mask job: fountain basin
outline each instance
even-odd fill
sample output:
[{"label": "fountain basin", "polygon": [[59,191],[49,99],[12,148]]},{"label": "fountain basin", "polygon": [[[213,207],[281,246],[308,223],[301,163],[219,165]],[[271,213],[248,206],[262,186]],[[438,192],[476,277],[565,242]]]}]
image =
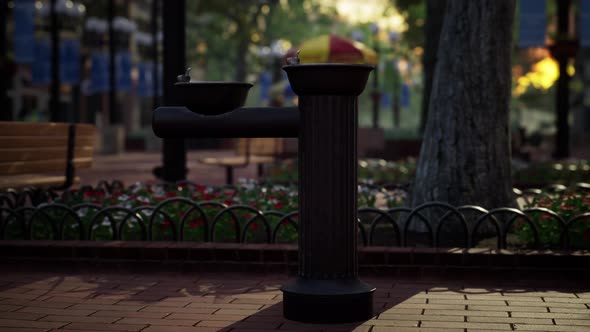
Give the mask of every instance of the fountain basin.
[{"label": "fountain basin", "polygon": [[177,104],[182,105],[189,109],[190,111],[204,115],[218,115],[226,113],[243,106],[246,100],[249,90],[253,85],[249,83],[242,82],[222,81],[211,81],[209,82],[179,82],[174,85]]},{"label": "fountain basin", "polygon": [[311,95],[341,95],[358,96],[363,92],[370,73],[374,68],[373,66],[360,64],[344,64],[328,63],[326,64],[301,64],[284,66],[283,70],[287,73],[289,81],[293,90],[298,96]]}]

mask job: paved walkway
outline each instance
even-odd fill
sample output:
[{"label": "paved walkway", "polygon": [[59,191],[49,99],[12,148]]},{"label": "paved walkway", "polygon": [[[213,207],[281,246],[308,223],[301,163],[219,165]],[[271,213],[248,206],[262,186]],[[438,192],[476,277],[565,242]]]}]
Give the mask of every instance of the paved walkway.
[{"label": "paved walkway", "polygon": [[[160,153],[130,152],[117,155],[95,155],[92,168],[80,170],[76,173],[81,179],[80,185],[88,184],[94,186],[101,180],[109,180],[117,179],[122,180],[126,186],[139,181],[157,180],[152,173],[153,168],[162,165],[162,157]],[[199,151],[189,151],[187,154],[187,167],[189,171],[186,179],[197,183],[207,185],[225,185],[225,168],[221,167],[203,165],[197,161],[204,157],[216,157],[231,156],[235,155],[234,151],[228,150],[203,150]],[[242,178],[256,178],[256,165],[250,165],[243,168],[235,168],[235,180]]]},{"label": "paved walkway", "polygon": [[516,284],[469,282],[395,280],[382,278],[363,278],[378,288],[375,295],[375,317],[365,322],[340,325],[313,325],[284,320],[279,286],[288,281],[284,275],[259,275],[217,274],[185,275],[156,273],[139,275],[123,274],[72,274],[1,271],[0,276],[0,332],[17,331],[126,331],[161,332],[224,331],[363,331],[372,332],[395,331],[509,331],[513,330],[534,331],[590,331],[590,286],[586,284],[583,290],[574,285],[535,286],[536,282],[526,281]]}]

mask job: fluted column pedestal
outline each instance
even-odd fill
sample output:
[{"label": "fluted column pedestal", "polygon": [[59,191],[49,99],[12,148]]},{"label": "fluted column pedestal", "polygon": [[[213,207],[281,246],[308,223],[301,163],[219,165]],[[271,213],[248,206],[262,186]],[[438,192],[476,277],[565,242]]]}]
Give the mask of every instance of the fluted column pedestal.
[{"label": "fluted column pedestal", "polygon": [[357,252],[357,128],[358,96],[363,90],[372,67],[359,65],[327,65],[294,65],[285,67],[294,90],[299,96],[300,123],[299,132],[299,271],[297,280],[292,284],[282,287],[283,295],[284,315],[288,319],[306,322],[337,323],[360,321],[371,318],[373,314],[372,295],[375,289],[358,279]]}]

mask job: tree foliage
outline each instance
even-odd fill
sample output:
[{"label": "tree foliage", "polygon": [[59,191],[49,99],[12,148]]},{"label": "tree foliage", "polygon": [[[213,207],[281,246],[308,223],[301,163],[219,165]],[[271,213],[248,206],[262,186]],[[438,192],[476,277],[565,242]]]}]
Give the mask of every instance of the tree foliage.
[{"label": "tree foliage", "polygon": [[317,13],[318,3],[300,0],[239,0],[218,0],[214,1],[187,1],[188,25],[187,29],[188,47],[188,59],[199,66],[206,70],[206,79],[233,79],[241,81],[246,81],[248,72],[256,72],[260,65],[260,59],[259,52],[261,48],[270,46],[273,41],[280,39],[286,39],[294,45],[309,37],[329,31],[331,21],[327,14]]}]

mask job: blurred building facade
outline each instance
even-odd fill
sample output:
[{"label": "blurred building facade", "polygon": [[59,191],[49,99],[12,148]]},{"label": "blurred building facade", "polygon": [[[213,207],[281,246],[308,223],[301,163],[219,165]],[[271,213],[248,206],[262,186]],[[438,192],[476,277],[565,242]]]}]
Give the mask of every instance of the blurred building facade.
[{"label": "blurred building facade", "polygon": [[[36,122],[45,121],[83,122],[96,124],[102,134],[98,139],[103,152],[121,152],[126,146],[133,148],[159,149],[151,131],[151,113],[162,95],[161,76],[161,24],[159,0],[14,0],[10,1],[1,0],[0,24],[4,32],[1,40],[3,81],[1,88],[5,99],[2,105],[2,119],[7,120]],[[52,98],[58,100],[57,107],[52,106]],[[55,46],[58,50],[57,56],[52,52]],[[53,70],[54,64],[58,68],[57,75]]]}]

